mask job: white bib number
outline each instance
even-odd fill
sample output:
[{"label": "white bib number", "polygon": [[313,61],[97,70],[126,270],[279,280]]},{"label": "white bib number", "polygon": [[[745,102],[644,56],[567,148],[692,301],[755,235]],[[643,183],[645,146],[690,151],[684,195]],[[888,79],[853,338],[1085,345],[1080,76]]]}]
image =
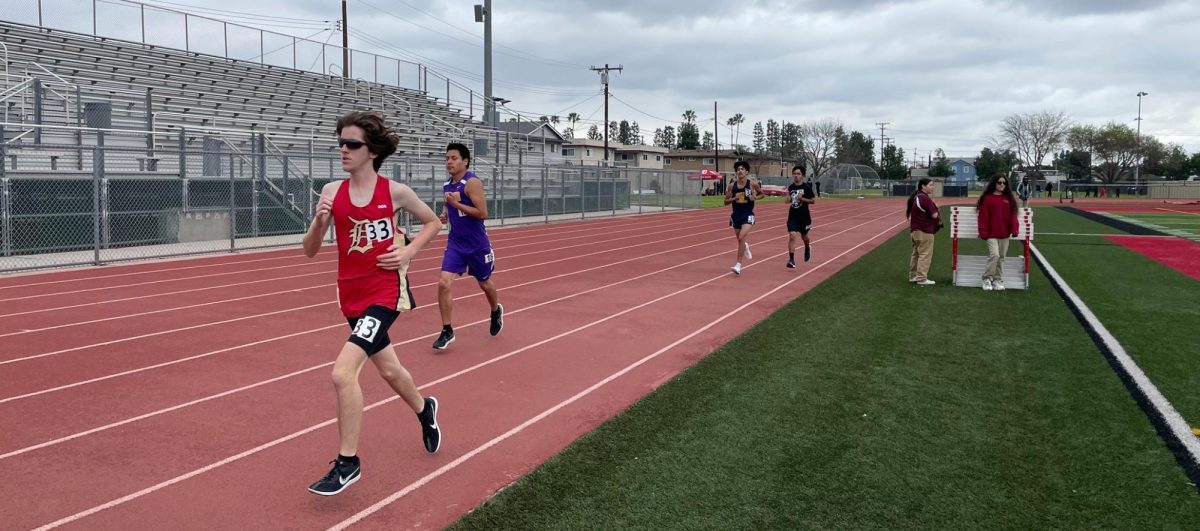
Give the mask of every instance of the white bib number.
[{"label": "white bib number", "polygon": [[370,316],[364,316],[357,321],[353,334],[369,342],[373,342],[381,325],[379,320]]}]

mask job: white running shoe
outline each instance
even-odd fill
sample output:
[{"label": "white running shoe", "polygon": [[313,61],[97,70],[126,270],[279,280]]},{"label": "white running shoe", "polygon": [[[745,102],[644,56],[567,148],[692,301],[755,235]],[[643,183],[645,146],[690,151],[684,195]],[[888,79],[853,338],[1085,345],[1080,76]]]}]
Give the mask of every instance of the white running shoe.
[{"label": "white running shoe", "polygon": [[920,281],[917,281],[916,284],[922,286],[926,286],[935,285],[936,283],[937,282],[928,279]]},{"label": "white running shoe", "polygon": [[993,290],[992,280],[988,278],[984,278],[982,281],[982,289],[985,291],[989,291]]},{"label": "white running shoe", "polygon": [[1002,291],[1006,289],[1002,280],[1000,279],[995,279],[993,282],[993,289],[997,291]]},{"label": "white running shoe", "polygon": [[749,242],[744,242],[744,247],[745,255],[746,259],[752,259],[752,255],[750,247],[748,243]]},{"label": "white running shoe", "polygon": [[731,268],[731,269],[735,275],[740,275],[741,269],[742,269],[742,265],[739,261],[739,263],[735,263]]}]

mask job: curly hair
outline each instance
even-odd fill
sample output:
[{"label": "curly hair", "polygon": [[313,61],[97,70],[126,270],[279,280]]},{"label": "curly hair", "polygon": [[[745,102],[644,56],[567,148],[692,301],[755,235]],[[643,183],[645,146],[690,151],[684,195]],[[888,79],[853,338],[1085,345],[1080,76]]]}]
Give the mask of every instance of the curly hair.
[{"label": "curly hair", "polygon": [[373,161],[374,170],[378,172],[386,158],[396,152],[400,139],[398,134],[388,127],[382,114],[371,111],[353,111],[339,118],[336,125],[336,130],[339,135],[345,127],[354,126],[364,130],[364,140],[370,152],[376,155]]}]

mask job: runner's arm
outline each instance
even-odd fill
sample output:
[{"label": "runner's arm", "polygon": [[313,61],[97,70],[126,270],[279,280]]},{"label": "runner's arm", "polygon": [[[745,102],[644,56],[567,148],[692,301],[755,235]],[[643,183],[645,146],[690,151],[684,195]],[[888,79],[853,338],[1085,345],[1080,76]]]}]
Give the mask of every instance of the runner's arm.
[{"label": "runner's arm", "polygon": [[319,251],[322,245],[324,237],[332,220],[332,202],[340,181],[325,184],[322,189],[318,203],[315,208],[313,220],[303,239],[303,244],[305,255],[310,258],[314,257]]}]

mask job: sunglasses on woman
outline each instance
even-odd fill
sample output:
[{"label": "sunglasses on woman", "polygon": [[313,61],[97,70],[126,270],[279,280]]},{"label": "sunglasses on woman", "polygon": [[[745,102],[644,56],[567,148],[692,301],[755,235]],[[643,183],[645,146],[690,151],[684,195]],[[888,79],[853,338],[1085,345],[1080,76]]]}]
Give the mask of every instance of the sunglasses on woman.
[{"label": "sunglasses on woman", "polygon": [[344,146],[349,148],[351,150],[356,150],[366,145],[365,142],[350,139],[338,138],[338,144],[339,148]]}]

